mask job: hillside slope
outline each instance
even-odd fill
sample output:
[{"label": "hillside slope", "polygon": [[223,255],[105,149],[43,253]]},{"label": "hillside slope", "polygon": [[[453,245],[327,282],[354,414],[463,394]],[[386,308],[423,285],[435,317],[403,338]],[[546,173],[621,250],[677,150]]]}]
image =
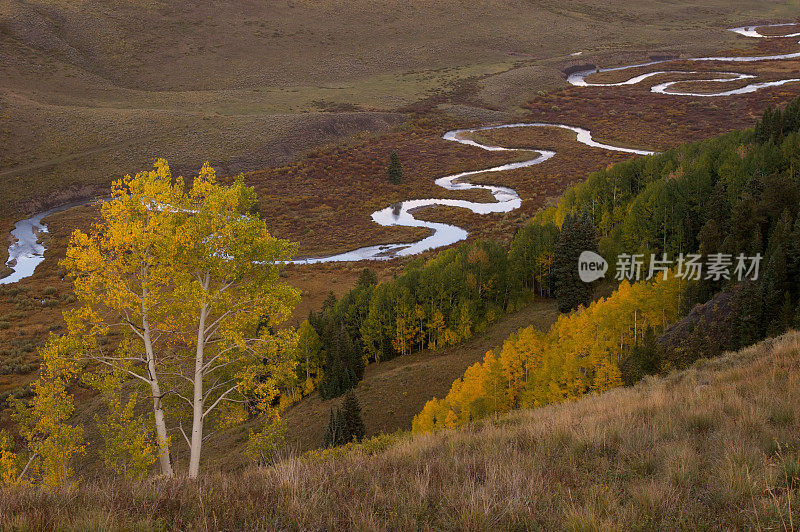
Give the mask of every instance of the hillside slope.
[{"label": "hillside slope", "polygon": [[571,403],[524,411],[476,425],[400,440],[383,450],[374,442],[340,456],[288,460],[270,468],[230,476],[210,475],[198,484],[152,479],[142,484],[109,483],[83,484],[80,491],[54,495],[22,490],[0,498],[0,514],[4,526],[83,528],[88,526],[191,529],[210,528],[369,529],[381,526],[393,529],[613,529],[742,528],[791,529],[800,517],[800,396],[796,392],[800,379],[800,332],[793,333],[717,359],[700,361],[687,370]]},{"label": "hillside slope", "polygon": [[302,151],[363,132],[382,133],[404,120],[395,109],[469,80],[503,73],[483,87],[503,108],[521,104],[537,90],[564,84],[560,70],[576,50],[606,55],[696,52],[711,47],[741,44],[722,25],[785,19],[796,15],[796,9],[782,1],[746,0],[733,7],[723,0],[707,0],[701,8],[689,1],[641,4],[572,0],[440,2],[266,0],[180,1],[103,0],[94,2],[53,0],[7,0],[0,5],[0,205],[14,213],[33,211],[37,205],[59,203],[106,189],[109,179],[145,168],[157,157],[169,157],[175,171],[197,170],[206,158],[222,173],[231,174],[286,162]]},{"label": "hillside slope", "polygon": [[[444,396],[452,384],[469,366],[482,359],[488,350],[498,348],[509,334],[529,324],[546,331],[559,315],[554,300],[537,300],[529,305],[498,320],[480,334],[459,345],[437,350],[428,349],[367,366],[364,378],[354,390],[361,406],[367,436],[410,429],[412,419],[432,396]],[[316,392],[289,408],[282,416],[287,428],[287,444],[292,451],[301,452],[319,448],[322,444],[331,409],[339,407],[343,397],[323,401]],[[243,452],[249,429],[260,429],[260,421],[256,420],[230,430],[209,441],[207,463],[209,467],[231,470],[247,465],[248,461]],[[231,448],[240,452],[231,453]],[[609,289],[604,287],[603,294]]]}]

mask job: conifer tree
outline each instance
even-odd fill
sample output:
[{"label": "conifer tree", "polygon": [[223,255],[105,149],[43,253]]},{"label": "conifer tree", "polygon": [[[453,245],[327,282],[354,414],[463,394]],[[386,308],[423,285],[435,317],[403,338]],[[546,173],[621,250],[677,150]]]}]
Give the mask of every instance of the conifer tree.
[{"label": "conifer tree", "polygon": [[344,432],[344,436],[347,442],[355,440],[360,441],[365,436],[365,426],[361,414],[361,408],[355,393],[351,390],[345,396],[342,409],[342,415]]},{"label": "conifer tree", "polygon": [[620,367],[621,374],[623,381],[626,385],[631,385],[637,382],[646,375],[656,374],[660,369],[661,353],[660,345],[658,345],[653,327],[648,324],[641,342],[637,341],[630,353],[623,362]]},{"label": "conifer tree", "polygon": [[781,319],[784,303],[784,295],[786,291],[786,267],[785,254],[782,246],[777,246],[769,259],[764,275],[762,284],[763,296],[763,328],[769,336],[781,334],[785,330]]},{"label": "conifer tree", "polygon": [[737,335],[736,344],[740,347],[748,346],[763,337],[763,320],[762,313],[763,307],[762,288],[761,283],[747,279],[739,285],[734,294],[734,306],[736,325],[735,330]]},{"label": "conifer tree", "polygon": [[376,275],[374,271],[369,268],[365,268],[360,272],[357,284],[357,288],[366,288],[374,286],[378,284],[378,280]]},{"label": "conifer tree", "polygon": [[558,307],[561,312],[568,312],[575,309],[581,305],[587,305],[591,298],[592,286],[580,280],[578,272],[578,258],[583,251],[597,251],[597,242],[596,231],[589,215],[568,214],[565,218],[555,248],[553,263],[554,293],[558,303]]},{"label": "conifer tree", "polygon": [[705,209],[706,220],[716,220],[717,228],[722,234],[727,234],[730,225],[731,211],[731,207],[727,195],[727,189],[723,180],[719,180],[715,185]]},{"label": "conifer tree", "polygon": [[353,441],[360,441],[365,436],[365,427],[361,415],[361,409],[355,393],[352,390],[346,394],[341,407],[337,409],[331,408],[328,425],[324,434],[323,443],[323,447],[330,447],[344,445]]},{"label": "conifer tree", "polygon": [[402,182],[403,178],[402,166],[397,152],[393,152],[390,154],[389,163],[387,169],[387,173],[390,183],[395,184],[399,184]]},{"label": "conifer tree", "polygon": [[334,309],[337,302],[337,299],[333,291],[329,291],[329,292],[322,304],[321,310],[324,314],[325,311]]}]

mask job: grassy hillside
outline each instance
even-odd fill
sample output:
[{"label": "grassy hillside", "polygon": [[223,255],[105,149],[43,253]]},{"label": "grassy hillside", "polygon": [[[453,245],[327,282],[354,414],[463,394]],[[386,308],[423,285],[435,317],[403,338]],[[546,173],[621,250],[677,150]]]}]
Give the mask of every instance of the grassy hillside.
[{"label": "grassy hillside", "polygon": [[[723,0],[708,0],[700,7],[690,1],[639,3],[584,0],[522,2],[515,0],[380,2],[369,1],[243,0],[209,2],[9,0],[0,6],[0,205],[24,212],[39,202],[59,201],[106,187],[110,177],[145,168],[154,157],[166,156],[180,172],[198,168],[205,157],[226,174],[284,162],[300,151],[361,132],[382,132],[403,120],[394,110],[435,93],[468,86],[458,100],[508,109],[522,104],[539,90],[564,84],[560,70],[575,60],[570,54],[581,50],[581,60],[613,61],[615,56],[643,58],[649,53],[694,53],[741,44],[739,38],[724,31],[725,25],[785,19],[796,15],[797,2],[747,0],[734,6]],[[62,196],[47,197],[56,187]]]},{"label": "grassy hillside", "polygon": [[[559,315],[554,300],[537,299],[530,304],[490,325],[479,335],[457,346],[436,350],[428,349],[386,361],[368,365],[364,378],[355,389],[361,407],[367,437],[410,430],[412,419],[432,396],[442,396],[469,366],[482,359],[488,350],[498,348],[507,336],[521,327],[530,325],[546,331]],[[340,406],[343,396],[324,401],[316,391],[287,409],[281,416],[286,428],[286,453],[297,454],[320,448],[331,410]],[[208,440],[203,459],[204,467],[210,470],[239,471],[247,468],[252,463],[245,453],[250,430],[257,431],[263,429],[263,419],[257,418],[218,433]],[[77,474],[82,477],[108,474],[98,453],[103,445],[94,417],[105,408],[101,398],[89,394],[81,396],[75,420],[85,426],[87,439],[91,442],[86,456],[82,457],[76,465]],[[188,451],[181,439],[174,442],[174,451],[179,460],[184,460]],[[605,295],[613,289],[610,283],[599,288],[598,294]]]},{"label": "grassy hillside", "polygon": [[[499,347],[507,336],[522,326],[532,325],[545,331],[559,315],[553,300],[537,300],[531,304],[502,318],[488,327],[486,331],[460,345],[434,351],[429,349],[383,362],[368,365],[363,379],[354,390],[360,402],[368,436],[410,429],[412,419],[432,396],[442,396],[467,367],[482,359],[487,351]],[[305,451],[321,447],[331,408],[339,407],[342,397],[323,401],[317,392],[290,408],[282,415],[287,427],[287,442],[290,450]],[[229,453],[230,449],[242,449],[250,428],[257,428],[258,420],[231,430],[209,441],[209,466],[227,470],[247,465],[247,459],[241,452]]]},{"label": "grassy hillside", "polygon": [[368,443],[337,456],[290,459],[272,467],[233,475],[211,474],[198,484],[152,479],[138,485],[119,482],[86,482],[80,489],[52,495],[33,490],[10,492],[0,499],[0,518],[4,527],[81,529],[100,527],[208,529],[233,528],[363,529],[368,528],[522,529],[535,528],[581,530],[604,529],[793,529],[800,518],[800,396],[795,392],[800,381],[800,333],[795,332],[713,360],[702,360],[687,370],[567,404],[525,411],[455,430]]}]

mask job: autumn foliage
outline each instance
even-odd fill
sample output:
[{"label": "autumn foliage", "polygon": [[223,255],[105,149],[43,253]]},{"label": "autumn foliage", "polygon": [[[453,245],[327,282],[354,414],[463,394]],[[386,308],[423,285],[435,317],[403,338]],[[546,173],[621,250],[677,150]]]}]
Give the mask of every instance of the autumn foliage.
[{"label": "autumn foliage", "polygon": [[573,313],[561,316],[546,334],[529,326],[511,336],[497,353],[489,351],[483,360],[468,368],[463,378],[456,380],[446,398],[430,400],[413,422],[414,432],[424,432],[439,428],[454,427],[476,419],[522,407],[534,407],[571,400],[588,393],[599,393],[622,384],[619,363],[642,339],[648,326],[661,331],[678,317],[680,297],[685,282],[675,276],[651,283],[621,284],[613,294]]}]

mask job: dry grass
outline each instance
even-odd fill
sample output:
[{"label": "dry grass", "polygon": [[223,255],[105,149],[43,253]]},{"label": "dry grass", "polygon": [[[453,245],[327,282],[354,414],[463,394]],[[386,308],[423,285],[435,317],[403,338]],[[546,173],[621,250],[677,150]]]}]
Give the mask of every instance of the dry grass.
[{"label": "dry grass", "polygon": [[521,412],[461,429],[414,437],[387,438],[336,457],[288,459],[272,467],[236,475],[210,474],[199,483],[153,479],[136,485],[119,482],[89,482],[60,494],[31,490],[7,491],[0,500],[2,525],[24,529],[265,529],[521,529],[614,530],[735,529],[792,530],[800,518],[800,447],[797,434],[800,427],[800,333],[793,333],[711,361],[704,360],[687,370],[572,403]]},{"label": "dry grass", "polygon": [[484,0],[468,2],[423,0],[410,3],[371,0],[310,2],[306,0],[233,1],[217,3],[183,2],[9,0],[0,5],[0,208],[18,213],[32,208],[31,202],[46,201],[53,189],[76,192],[87,186],[103,190],[111,178],[146,167],[154,157],[165,156],[184,172],[198,168],[206,158],[229,174],[286,162],[299,152],[361,132],[382,133],[404,119],[394,110],[431,95],[471,85],[469,92],[456,98],[463,103],[513,111],[540,91],[564,85],[560,70],[576,61],[569,53],[583,51],[580,61],[614,64],[652,54],[701,53],[729,46],[745,46],[746,40],[723,31],[726,26],[760,20],[784,20],[797,14],[797,0],[743,0],[733,5],[726,0],[654,2],[609,2],[581,0],[523,2]]},{"label": "dry grass", "polygon": [[[457,346],[433,351],[428,349],[383,362],[368,365],[364,377],[355,390],[361,406],[367,437],[410,429],[412,419],[432,397],[445,395],[455,379],[460,378],[467,367],[482,359],[488,350],[498,348],[509,335],[524,326],[532,325],[538,329],[547,330],[559,316],[554,300],[538,300],[523,308],[506,315],[475,337]],[[315,393],[287,409],[282,416],[287,428],[287,444],[294,451],[305,451],[320,448],[328,421],[330,410],[340,404],[341,398],[324,401]],[[229,430],[209,440],[207,462],[209,466],[227,471],[240,469],[247,466],[247,459],[239,451],[243,448],[249,429],[258,427],[258,421]]]}]

